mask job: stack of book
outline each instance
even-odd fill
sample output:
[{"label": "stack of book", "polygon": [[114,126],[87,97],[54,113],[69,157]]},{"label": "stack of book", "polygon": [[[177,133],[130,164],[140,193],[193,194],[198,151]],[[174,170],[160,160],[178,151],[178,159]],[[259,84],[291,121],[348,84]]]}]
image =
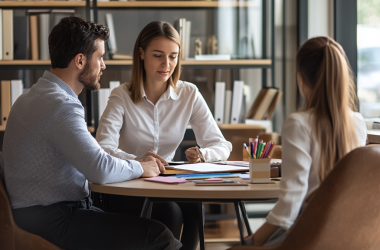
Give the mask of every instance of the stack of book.
[{"label": "stack of book", "polygon": [[283,93],[276,88],[263,88],[259,93],[247,115],[247,118],[255,120],[269,120],[271,117]]},{"label": "stack of book", "polygon": [[187,18],[181,18],[175,22],[174,26],[177,30],[179,34],[180,38],[182,42],[182,52],[181,59],[184,60],[185,60],[190,57],[190,47],[191,27],[191,21],[187,20],[185,19]]},{"label": "stack of book", "polygon": [[265,88],[260,91],[246,117],[245,100],[245,96],[243,92],[244,85],[244,81],[234,81],[233,91],[225,89],[225,82],[217,82],[215,89],[215,104],[214,117],[217,123],[222,124],[229,124],[244,123],[245,118],[256,120],[269,120],[274,111],[274,110],[282,95],[282,92],[275,88]]},{"label": "stack of book", "polygon": [[64,17],[75,15],[75,9],[69,9],[66,10],[62,9],[3,9],[5,10],[0,9],[0,60],[24,60],[28,59],[37,60],[49,60],[48,38],[52,28]]}]

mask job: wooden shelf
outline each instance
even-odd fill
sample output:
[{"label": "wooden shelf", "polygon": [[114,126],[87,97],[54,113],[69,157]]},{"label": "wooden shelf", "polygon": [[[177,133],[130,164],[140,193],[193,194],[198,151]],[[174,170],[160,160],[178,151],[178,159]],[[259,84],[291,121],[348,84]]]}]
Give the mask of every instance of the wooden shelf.
[{"label": "wooden shelf", "polygon": [[86,5],[86,1],[0,1],[0,7],[85,7]]},{"label": "wooden shelf", "polygon": [[[94,133],[95,131],[95,127],[91,126],[88,126],[87,128],[90,133]],[[5,131],[5,126],[0,126],[0,131]]]},{"label": "wooden shelf", "polygon": [[[187,60],[189,61],[183,60],[182,59],[181,64],[185,66],[190,65],[204,65],[208,66],[215,65],[267,65],[271,65],[271,60],[269,59],[251,59],[245,60],[247,59],[243,59],[241,60],[214,60],[210,61],[198,60]],[[108,65],[132,65],[132,60],[105,60],[106,67]]]},{"label": "wooden shelf", "polygon": [[0,66],[3,65],[50,65],[50,60],[0,60]]},{"label": "wooden shelf", "polygon": [[148,8],[182,8],[186,7],[203,8],[226,7],[249,7],[256,6],[259,4],[255,1],[235,1],[223,0],[221,1],[123,1],[97,2],[98,7],[107,7],[111,8],[113,7]]},{"label": "wooden shelf", "polygon": [[[189,61],[183,61],[181,62],[183,66],[190,65],[203,65],[207,66],[218,65],[222,66],[227,65],[238,65],[236,66],[243,65],[271,65],[271,59],[255,59],[247,60],[226,60],[204,61],[193,60]],[[50,60],[0,60],[0,66],[3,65],[50,65]],[[132,65],[132,60],[105,60],[105,65]]]}]

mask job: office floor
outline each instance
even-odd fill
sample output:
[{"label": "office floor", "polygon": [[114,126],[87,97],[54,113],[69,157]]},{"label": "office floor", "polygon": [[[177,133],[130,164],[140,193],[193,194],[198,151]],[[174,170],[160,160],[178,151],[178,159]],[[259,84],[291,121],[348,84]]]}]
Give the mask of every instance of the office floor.
[{"label": "office floor", "polygon": [[[228,219],[230,220],[212,221],[205,221],[205,239],[206,243],[205,246],[206,250],[224,250],[229,248],[240,243],[240,239],[239,232],[236,219]],[[249,222],[252,232],[255,232],[265,221],[265,216],[259,216],[267,213],[273,208],[274,204],[270,203],[271,204],[246,204],[247,213],[256,218],[250,218]]]}]

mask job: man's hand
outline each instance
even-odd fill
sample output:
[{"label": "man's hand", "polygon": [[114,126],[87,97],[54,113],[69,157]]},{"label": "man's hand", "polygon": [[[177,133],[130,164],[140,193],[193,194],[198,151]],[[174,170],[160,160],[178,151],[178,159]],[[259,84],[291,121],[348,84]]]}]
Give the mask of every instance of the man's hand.
[{"label": "man's hand", "polygon": [[195,163],[200,162],[200,159],[198,151],[196,147],[190,147],[192,148],[188,148],[185,152],[186,157],[190,164],[191,163]]},{"label": "man's hand", "polygon": [[136,161],[143,162],[149,161],[150,157],[154,157],[156,160],[156,162],[160,170],[164,170],[160,172],[163,173],[165,172],[165,168],[164,165],[168,165],[167,161],[163,158],[157,154],[154,153],[153,150],[151,150],[147,152],[142,156],[138,157],[135,158]]},{"label": "man's hand", "polygon": [[142,167],[144,172],[142,172],[144,173],[140,176],[144,178],[150,177],[154,177],[157,176],[161,173],[163,173],[165,172],[165,168],[162,164],[158,165],[157,162],[158,162],[162,163],[157,159],[152,156],[148,156],[144,159],[146,159],[146,161],[140,163]]}]

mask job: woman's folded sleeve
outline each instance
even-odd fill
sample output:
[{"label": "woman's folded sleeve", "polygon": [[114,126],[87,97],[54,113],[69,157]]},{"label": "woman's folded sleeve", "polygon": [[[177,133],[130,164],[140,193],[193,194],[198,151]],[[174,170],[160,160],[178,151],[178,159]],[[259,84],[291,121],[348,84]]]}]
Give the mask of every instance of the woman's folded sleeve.
[{"label": "woman's folded sleeve", "polygon": [[309,135],[305,131],[301,123],[297,120],[295,115],[291,115],[284,123],[282,131],[282,179],[280,183],[280,196],[278,201],[271,212],[268,215],[266,219],[268,223],[287,229],[291,227],[298,216],[308,189],[308,182],[312,159],[310,154],[311,140]]}]

